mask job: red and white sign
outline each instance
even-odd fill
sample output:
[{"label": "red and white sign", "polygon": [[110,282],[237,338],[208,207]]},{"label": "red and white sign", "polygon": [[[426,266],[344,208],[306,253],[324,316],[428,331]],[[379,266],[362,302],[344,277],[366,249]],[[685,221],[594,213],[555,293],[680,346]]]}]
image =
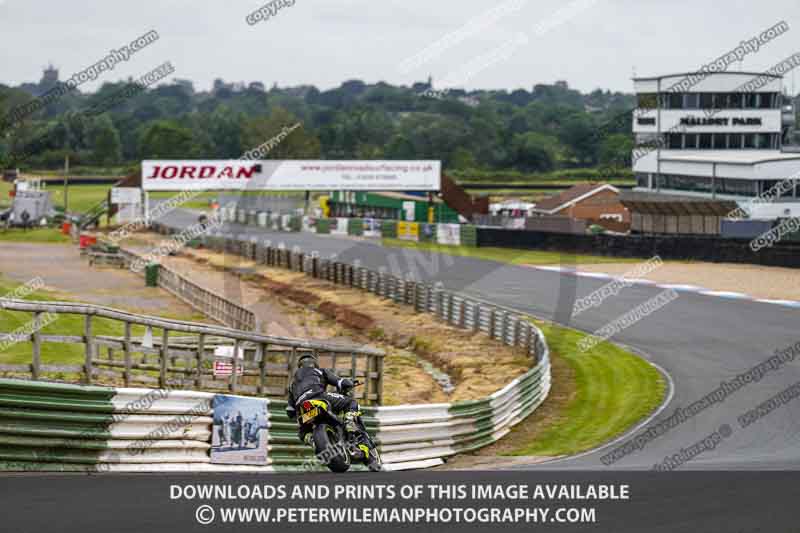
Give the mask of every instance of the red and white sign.
[{"label": "red and white sign", "polygon": [[214,361],[213,373],[215,377],[224,376],[231,376],[232,374],[233,366],[231,362],[225,361]]},{"label": "red and white sign", "polygon": [[439,191],[441,182],[441,161],[375,161],[271,160],[256,161],[234,160],[147,160],[142,162],[142,186],[145,191],[206,190],[333,190]]},{"label": "red and white sign", "polygon": [[[231,376],[233,372],[233,366],[234,346],[216,346],[214,354],[216,358],[213,369],[214,376]],[[243,375],[243,367],[244,353],[241,347],[236,354],[237,364],[237,375]]]},{"label": "red and white sign", "polygon": [[[213,371],[214,377],[231,376],[233,373],[233,365],[231,361],[222,360],[214,361]],[[237,376],[242,376],[244,371],[240,362],[237,371]]]}]

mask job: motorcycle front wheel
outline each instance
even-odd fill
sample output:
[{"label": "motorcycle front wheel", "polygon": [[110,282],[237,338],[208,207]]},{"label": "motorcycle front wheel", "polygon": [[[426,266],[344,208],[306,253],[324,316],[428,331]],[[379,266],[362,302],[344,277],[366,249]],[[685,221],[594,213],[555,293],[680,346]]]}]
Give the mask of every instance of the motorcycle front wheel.
[{"label": "motorcycle front wheel", "polygon": [[313,436],[316,454],[332,472],[339,473],[346,472],[350,467],[350,457],[345,448],[339,440],[335,429],[327,424],[318,424],[314,429]]}]

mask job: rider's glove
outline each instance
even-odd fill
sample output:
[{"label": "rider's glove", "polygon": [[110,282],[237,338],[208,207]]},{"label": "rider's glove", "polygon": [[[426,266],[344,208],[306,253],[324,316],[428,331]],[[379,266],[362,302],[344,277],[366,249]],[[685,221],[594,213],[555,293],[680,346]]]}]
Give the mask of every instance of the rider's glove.
[{"label": "rider's glove", "polygon": [[354,388],[354,384],[352,380],[345,378],[344,378],[340,380],[339,385],[339,389],[344,392],[348,391]]}]

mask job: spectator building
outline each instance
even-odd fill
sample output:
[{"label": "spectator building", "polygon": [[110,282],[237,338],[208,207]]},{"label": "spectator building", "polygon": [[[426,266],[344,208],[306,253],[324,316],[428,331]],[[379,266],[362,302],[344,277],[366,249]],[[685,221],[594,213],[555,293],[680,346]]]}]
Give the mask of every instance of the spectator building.
[{"label": "spectator building", "polygon": [[790,138],[795,125],[795,110],[783,93],[783,77],[766,73],[724,72],[720,73],[687,73],[634,79],[637,105],[633,118],[633,129],[636,145],[632,154],[633,168],[637,182],[635,191],[658,195],[688,197],[713,200],[732,200],[749,207],[751,218],[768,219],[800,215],[800,188],[796,183],[771,202],[748,203],[792,176],[800,177],[800,149],[785,145],[784,141]]}]

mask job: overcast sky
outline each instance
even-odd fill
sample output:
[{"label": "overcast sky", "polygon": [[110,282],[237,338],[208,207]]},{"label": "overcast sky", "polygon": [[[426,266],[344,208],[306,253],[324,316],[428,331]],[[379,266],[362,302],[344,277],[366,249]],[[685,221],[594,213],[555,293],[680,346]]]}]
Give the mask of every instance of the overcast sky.
[{"label": "overcast sky", "polygon": [[[599,88],[632,92],[631,74],[650,75],[694,70],[779,22],[786,21],[792,29],[744,59],[743,70],[763,70],[800,50],[800,2],[793,0],[515,0],[492,2],[476,0],[296,0],[265,21],[249,26],[246,16],[266,3],[255,0],[224,1],[184,0],[0,0],[0,83],[13,85],[40,79],[42,68],[51,62],[61,70],[62,80],[102,59],[113,48],[118,48],[153,28],[161,39],[99,78],[101,82],[142,75],[168,59],[176,67],[175,77],[192,79],[198,91],[209,88],[214,77],[232,81],[256,81],[283,86],[309,84],[328,89],[348,79],[405,84],[426,79],[449,80],[467,88],[531,89],[534,84],[563,80],[584,92]],[[488,14],[494,6],[505,6],[506,14]],[[481,21],[484,27],[465,27],[471,21]],[[408,64],[414,56],[423,58],[422,64]],[[98,83],[89,83],[80,90],[94,90]],[[792,75],[786,76],[786,87],[792,88]],[[800,91],[800,72],[795,78]],[[447,42],[439,41],[454,32]]]}]

